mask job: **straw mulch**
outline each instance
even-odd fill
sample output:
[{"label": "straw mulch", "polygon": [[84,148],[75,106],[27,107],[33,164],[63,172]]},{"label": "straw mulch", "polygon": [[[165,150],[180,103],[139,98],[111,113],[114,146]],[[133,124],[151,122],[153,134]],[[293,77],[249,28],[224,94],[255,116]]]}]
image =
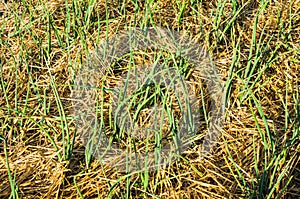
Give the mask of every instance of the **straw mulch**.
[{"label": "straw mulch", "polygon": [[[189,31],[207,50],[226,81],[233,61],[233,47],[240,41],[240,47],[236,56],[240,59],[232,77],[232,85],[227,103],[227,114],[220,142],[214,149],[210,157],[205,159],[200,159],[192,155],[199,150],[197,146],[190,148],[185,157],[188,161],[183,160],[157,172],[150,172],[148,178],[149,185],[145,191],[140,174],[130,175],[130,198],[150,198],[154,195],[163,198],[242,198],[249,197],[248,193],[253,193],[254,198],[269,191],[267,186],[260,188],[260,184],[269,184],[272,177],[274,181],[282,177],[273,194],[272,199],[283,191],[283,197],[290,198],[300,198],[299,139],[294,143],[289,142],[297,132],[299,137],[299,106],[295,103],[299,98],[300,55],[294,50],[300,48],[300,0],[295,0],[290,8],[284,0],[268,4],[266,10],[258,16],[256,40],[262,39],[264,45],[260,48],[268,47],[249,81],[249,86],[261,107],[259,111],[254,101],[247,99],[241,100],[242,88],[245,84],[245,78],[241,78],[245,73],[252,38],[253,24],[261,5],[256,1],[238,1],[240,5],[245,5],[233,24],[234,28],[230,28],[224,32],[226,26],[232,17],[232,3],[226,3],[222,14],[220,26],[215,27],[217,1],[206,1],[201,6],[193,5],[187,1],[180,24],[177,19],[179,11],[175,1],[168,0],[157,3],[152,16],[147,19],[160,26]],[[106,24],[102,23],[84,28],[84,19],[78,19],[70,29],[69,36],[61,35],[62,47],[45,14],[45,6],[52,17],[52,22],[60,33],[64,31],[67,18],[65,1],[50,1],[35,1],[26,8],[22,3],[0,2],[0,82],[0,135],[7,140],[7,155],[11,173],[17,184],[19,197],[24,198],[79,198],[78,188],[85,198],[105,198],[109,193],[112,198],[120,198],[126,194],[127,186],[127,177],[110,167],[103,167],[96,161],[92,161],[91,165],[85,165],[84,145],[75,137],[75,120],[70,117],[73,113],[71,100],[72,82],[80,64],[84,63],[87,51],[92,52],[97,46],[97,42],[106,36]],[[125,1],[124,8],[116,1],[108,1],[108,34],[112,35],[117,31],[133,24],[134,20],[143,21],[146,7],[142,1],[136,1],[141,10],[138,15],[134,14],[136,8],[132,1]],[[0,198],[8,198],[11,191],[3,141],[0,141]],[[63,155],[63,147],[67,138],[63,135],[70,134],[70,140],[76,140],[70,160],[59,159],[58,154]],[[99,1],[93,9],[91,20],[102,21],[106,19],[105,1]],[[264,150],[264,144],[256,124],[260,125],[262,135],[267,135],[266,122],[275,141],[275,149]],[[279,163],[276,169],[270,160],[286,149],[286,159]],[[64,121],[60,116],[62,107],[67,116]],[[57,152],[48,136],[52,137],[58,148]],[[255,160],[258,160],[258,178],[256,174]],[[56,102],[58,93],[62,106]],[[292,176],[289,186],[282,190]],[[71,10],[71,20],[76,11]],[[283,176],[278,175],[288,167]],[[80,11],[77,15],[83,17],[84,13]],[[272,63],[267,62],[272,58],[276,58]],[[265,121],[261,116],[260,111],[264,113]],[[82,32],[86,33],[84,38],[80,37]],[[47,53],[51,43],[51,54]],[[74,6],[69,0],[70,9]],[[79,1],[81,7],[86,3]],[[22,16],[21,21],[15,16]],[[50,32],[51,41],[47,39]],[[55,90],[52,83],[57,85]],[[264,179],[265,183],[258,181]]]}]

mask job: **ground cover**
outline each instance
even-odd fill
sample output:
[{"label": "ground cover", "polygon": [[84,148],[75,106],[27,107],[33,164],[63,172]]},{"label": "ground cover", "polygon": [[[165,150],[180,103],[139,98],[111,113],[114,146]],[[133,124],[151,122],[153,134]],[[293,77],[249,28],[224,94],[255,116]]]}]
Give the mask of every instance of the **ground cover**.
[{"label": "ground cover", "polygon": [[[190,0],[142,1],[134,0],[112,1],[79,1],[55,1],[32,0],[28,1],[1,1],[0,6],[0,180],[0,198],[300,198],[299,156],[300,122],[299,94],[300,72],[300,1],[250,1],[237,0],[208,1]],[[188,33],[190,37],[203,46],[216,67],[224,87],[224,103],[226,115],[218,142],[211,150],[210,155],[205,158],[199,158],[198,153],[201,149],[201,139],[197,140],[173,162],[162,168],[137,170],[133,172],[123,172],[94,158],[86,147],[80,136],[78,119],[74,113],[74,101],[72,95],[78,75],[87,62],[88,57],[96,51],[102,41],[131,27],[159,27]],[[147,49],[142,53],[130,54],[114,64],[120,67],[120,71],[108,71],[104,79],[100,74],[98,85],[113,85],[133,56],[137,65],[146,57],[149,63],[160,62],[168,65],[190,66],[172,58],[167,52],[157,52]],[[109,122],[109,110],[113,108],[108,100],[109,94],[105,93],[99,99],[101,106],[97,106],[103,122]],[[209,113],[209,104],[207,110],[203,106],[203,126],[199,131],[206,133],[205,118]],[[209,87],[196,87],[206,103],[205,93],[209,92]],[[167,102],[166,98],[153,98],[150,104],[159,101]],[[141,142],[135,145],[143,150],[146,144]],[[121,134],[114,139],[126,140],[126,136]],[[126,142],[121,142],[120,147],[126,147]],[[152,95],[141,96],[142,100]],[[175,109],[180,106],[174,102]],[[191,79],[192,84],[199,82]],[[166,128],[172,124],[167,122]],[[202,134],[198,132],[200,139]]]}]

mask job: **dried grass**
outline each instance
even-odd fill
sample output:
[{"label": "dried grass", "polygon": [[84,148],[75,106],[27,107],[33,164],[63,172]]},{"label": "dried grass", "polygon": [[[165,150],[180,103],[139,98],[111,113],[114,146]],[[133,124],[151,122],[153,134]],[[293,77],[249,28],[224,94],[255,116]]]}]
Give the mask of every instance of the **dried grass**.
[{"label": "dried grass", "polygon": [[[56,85],[66,114],[73,114],[70,98],[72,80],[80,64],[84,63],[86,51],[94,51],[98,40],[105,38],[105,22],[94,26],[84,24],[84,12],[77,14],[83,18],[76,18],[75,27],[70,27],[69,35],[61,35],[62,47],[53,29],[47,32],[47,18],[42,4],[35,0],[28,9],[21,3],[0,3],[0,74],[2,85],[0,89],[0,135],[7,140],[9,165],[18,187],[18,193],[21,198],[79,198],[77,187],[85,198],[105,198],[110,192],[112,198],[120,198],[126,194],[127,187],[126,180],[130,181],[129,198],[152,198],[152,194],[162,198],[241,198],[248,197],[251,192],[254,199],[260,197],[259,185],[268,185],[274,172],[274,180],[279,178],[282,171],[287,167],[271,198],[276,198],[292,175],[293,179],[281,197],[288,198],[300,198],[299,153],[299,111],[295,103],[299,101],[300,67],[299,63],[300,35],[300,1],[294,1],[290,9],[285,1],[275,1],[269,4],[263,14],[259,15],[256,38],[261,38],[268,47],[265,57],[260,58],[258,67],[250,79],[251,90],[259,103],[276,144],[273,149],[264,150],[264,145],[257,125],[261,126],[261,132],[266,135],[265,122],[253,100],[247,99],[241,102],[240,97],[245,80],[241,75],[247,66],[252,37],[253,23],[261,4],[253,0],[245,6],[234,23],[234,28],[223,33],[231,16],[232,4],[228,1],[225,5],[220,25],[216,28],[212,14],[217,12],[218,1],[208,1],[198,5],[191,5],[190,0],[186,5],[180,25],[178,21],[179,10],[174,0],[158,2],[151,20],[160,26],[187,30],[207,47],[221,73],[228,78],[230,67],[233,63],[233,47],[239,39],[240,43],[238,54],[240,60],[234,71],[231,90],[228,100],[228,110],[222,138],[210,157],[206,159],[200,159],[194,155],[201,147],[190,148],[185,157],[188,161],[183,160],[157,172],[150,172],[147,189],[143,189],[142,174],[132,174],[129,179],[111,168],[103,167],[95,161],[86,170],[84,148],[77,142],[70,161],[59,160],[57,154],[62,153],[65,140],[62,140],[62,119],[58,117],[59,113],[55,94],[51,85],[51,75]],[[123,7],[116,1],[109,1],[107,9],[109,13],[108,34],[112,35],[132,23],[134,19],[138,21],[145,20],[144,16],[146,5],[140,1],[136,2],[142,11],[136,16],[134,4],[128,0]],[[58,30],[65,33],[67,21],[65,1],[42,1],[52,17],[53,23]],[[0,142],[0,198],[8,198],[11,192],[7,164],[5,160],[4,145]],[[92,12],[91,20],[105,20],[105,1],[99,1]],[[277,169],[270,161],[284,149],[286,156],[280,160]],[[75,120],[67,119],[71,140],[74,138]],[[47,135],[52,136],[58,148],[57,153]],[[266,178],[263,184],[258,180],[264,171]],[[47,52],[49,44],[47,38],[51,34],[51,51]],[[263,195],[268,193],[268,188],[264,186],[261,190]],[[288,143],[294,136],[298,136],[294,143]],[[272,56],[275,61],[267,63]],[[238,1],[242,6],[247,1]],[[75,16],[74,11],[70,11],[71,17]],[[82,6],[88,3],[78,1]],[[266,163],[270,165],[265,172]],[[12,10],[17,12],[14,17]],[[267,69],[262,68],[268,63]],[[72,7],[72,0],[68,5]]]}]

